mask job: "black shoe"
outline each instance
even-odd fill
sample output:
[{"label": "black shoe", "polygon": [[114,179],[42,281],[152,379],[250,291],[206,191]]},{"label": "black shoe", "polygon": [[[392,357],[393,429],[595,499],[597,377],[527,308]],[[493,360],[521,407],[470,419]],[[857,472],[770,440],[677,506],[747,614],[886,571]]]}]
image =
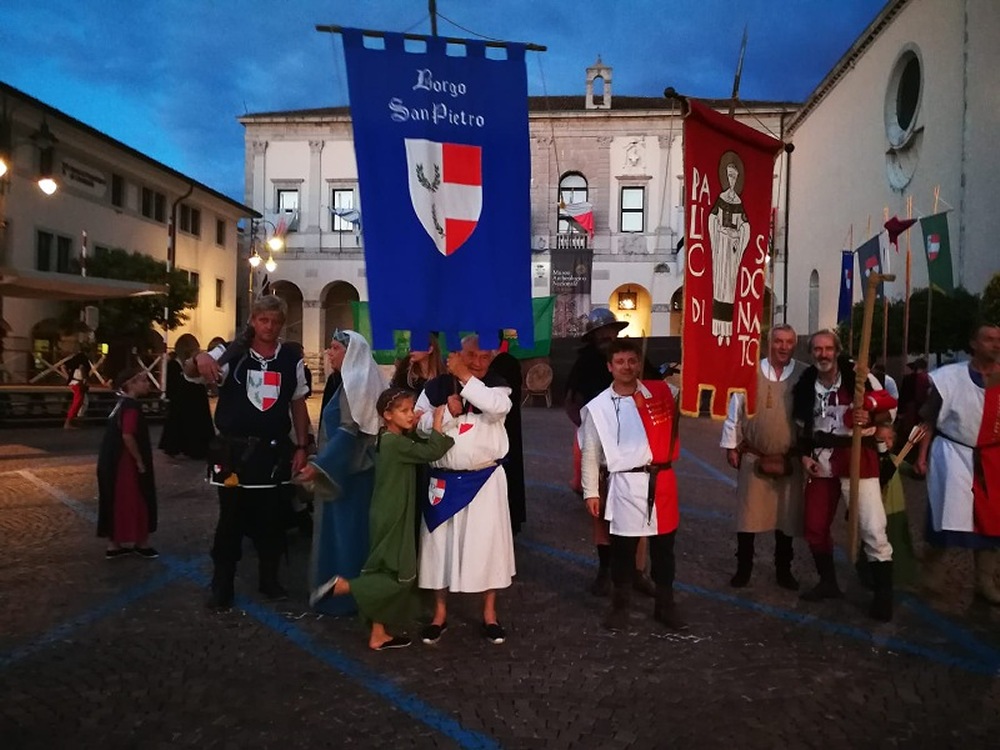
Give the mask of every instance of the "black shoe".
[{"label": "black shoe", "polygon": [[213,586],[211,593],[206,602],[206,608],[222,611],[226,611],[232,609],[234,601],[234,592],[232,588],[219,587]]},{"label": "black shoe", "polygon": [[288,600],[288,591],[276,581],[270,581],[265,583],[261,583],[258,590],[267,600],[273,602]]},{"label": "black shoe", "polygon": [[109,560],[118,559],[132,554],[132,550],[128,548],[119,548],[117,549],[108,549],[105,553],[105,558]]},{"label": "black shoe", "polygon": [[483,623],[483,635],[488,641],[495,645],[499,645],[505,643],[505,632],[501,625],[497,622],[495,623]]},{"label": "black shoe", "polygon": [[793,591],[799,590],[800,586],[799,582],[793,575],[790,570],[791,569],[776,569],[776,581],[779,587]]},{"label": "black shoe", "polygon": [[589,588],[590,593],[595,596],[604,597],[610,596],[612,591],[612,585],[609,568],[599,568],[596,578]]},{"label": "black shoe", "polygon": [[752,564],[748,565],[740,563],[735,574],[734,574],[730,580],[730,585],[735,588],[742,588],[747,586],[750,580],[753,568]]},{"label": "black shoe", "polygon": [[818,602],[827,599],[833,599],[842,598],[843,594],[836,584],[825,581],[820,581],[817,585],[801,594],[800,599],[809,602]]},{"label": "black shoe", "polygon": [[422,629],[420,636],[422,642],[428,645],[432,645],[438,642],[443,634],[448,628],[447,622],[440,625],[431,624]]},{"label": "black shoe", "polygon": [[155,559],[159,557],[159,554],[157,550],[151,547],[134,547],[132,550],[135,554],[145,559]]}]

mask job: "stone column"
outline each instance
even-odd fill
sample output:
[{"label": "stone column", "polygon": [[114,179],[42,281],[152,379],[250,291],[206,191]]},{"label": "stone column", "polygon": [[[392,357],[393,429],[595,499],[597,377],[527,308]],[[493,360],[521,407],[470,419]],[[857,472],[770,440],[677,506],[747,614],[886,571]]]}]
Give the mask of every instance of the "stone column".
[{"label": "stone column", "polygon": [[325,142],[321,140],[309,140],[310,162],[308,184],[308,203],[306,219],[303,223],[305,227],[305,231],[311,233],[320,233],[322,220],[320,214],[324,187],[321,180],[322,175],[321,155]]},{"label": "stone column", "polygon": [[302,343],[306,354],[313,354],[325,350],[325,343],[323,337],[322,322],[321,318],[324,312],[319,300],[311,300],[305,299],[302,306]]},{"label": "stone column", "polygon": [[266,177],[266,153],[268,142],[263,140],[256,140],[251,143],[252,167],[253,180],[252,189],[252,207],[263,213],[265,209],[266,191],[265,181]]}]

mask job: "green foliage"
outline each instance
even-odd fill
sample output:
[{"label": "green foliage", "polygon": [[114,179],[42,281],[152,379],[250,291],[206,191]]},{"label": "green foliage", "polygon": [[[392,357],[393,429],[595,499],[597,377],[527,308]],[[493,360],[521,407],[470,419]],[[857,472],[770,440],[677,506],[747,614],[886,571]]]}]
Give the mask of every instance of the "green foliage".
[{"label": "green foliage", "polygon": [[983,322],[996,325],[1000,324],[1000,273],[996,273],[991,279],[983,291],[980,304],[980,315]]},{"label": "green foliage", "polygon": [[[167,305],[169,309],[168,329],[173,330],[186,322],[189,316],[185,312],[197,303],[197,289],[190,284],[186,274],[175,269],[168,276],[165,263],[149,256],[120,249],[113,249],[88,259],[87,267],[88,276],[142,282],[154,285],[170,284]],[[106,300],[95,304],[99,310],[99,324],[96,332],[98,340],[106,342],[128,340],[138,343],[151,340],[154,328],[163,329],[165,300],[161,294],[139,297]],[[67,303],[63,316],[66,321],[78,320],[85,303]]]},{"label": "green foliage", "polygon": [[[980,298],[959,286],[950,296],[936,289],[932,293],[930,352],[956,351],[966,348],[969,335],[980,313]],[[907,355],[923,353],[925,347],[928,295],[928,290],[924,288],[912,291],[910,301]],[[888,356],[902,356],[903,318],[906,304],[901,300],[890,300],[888,311]],[[844,343],[851,341],[850,353],[859,351],[864,309],[863,301],[853,307],[853,340],[849,320],[837,327],[838,333]],[[880,359],[883,348],[883,304],[876,299],[870,350]]]}]

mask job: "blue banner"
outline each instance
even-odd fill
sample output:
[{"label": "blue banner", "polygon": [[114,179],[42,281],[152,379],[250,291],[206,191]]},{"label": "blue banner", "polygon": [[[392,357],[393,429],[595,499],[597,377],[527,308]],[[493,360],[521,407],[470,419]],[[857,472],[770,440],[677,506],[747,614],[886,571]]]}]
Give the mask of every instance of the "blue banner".
[{"label": "blue banner", "polygon": [[839,324],[850,319],[853,302],[854,253],[850,250],[844,250],[842,253],[842,268],[840,282],[837,322]]},{"label": "blue banner", "polygon": [[413,340],[424,341],[430,331],[443,331],[451,347],[457,347],[459,331],[476,331],[492,339],[499,328],[516,328],[522,345],[532,346],[533,327],[530,268],[530,161],[524,45],[511,44],[489,50],[482,41],[468,40],[458,45],[430,36],[419,42],[405,41],[400,33],[368,38],[358,29],[343,29],[361,205],[366,220],[363,232],[373,348],[392,348],[394,329],[409,330]]}]

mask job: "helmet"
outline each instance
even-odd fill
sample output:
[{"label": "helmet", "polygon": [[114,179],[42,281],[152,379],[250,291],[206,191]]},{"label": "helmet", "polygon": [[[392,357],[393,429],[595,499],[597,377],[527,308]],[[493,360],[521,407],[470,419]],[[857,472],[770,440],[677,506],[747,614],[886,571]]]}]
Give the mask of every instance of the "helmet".
[{"label": "helmet", "polygon": [[624,321],[619,321],[611,310],[605,307],[599,307],[592,310],[588,316],[584,334],[582,338],[585,340],[589,340],[593,331],[610,326],[615,326],[616,333],[627,327],[628,323]]}]

